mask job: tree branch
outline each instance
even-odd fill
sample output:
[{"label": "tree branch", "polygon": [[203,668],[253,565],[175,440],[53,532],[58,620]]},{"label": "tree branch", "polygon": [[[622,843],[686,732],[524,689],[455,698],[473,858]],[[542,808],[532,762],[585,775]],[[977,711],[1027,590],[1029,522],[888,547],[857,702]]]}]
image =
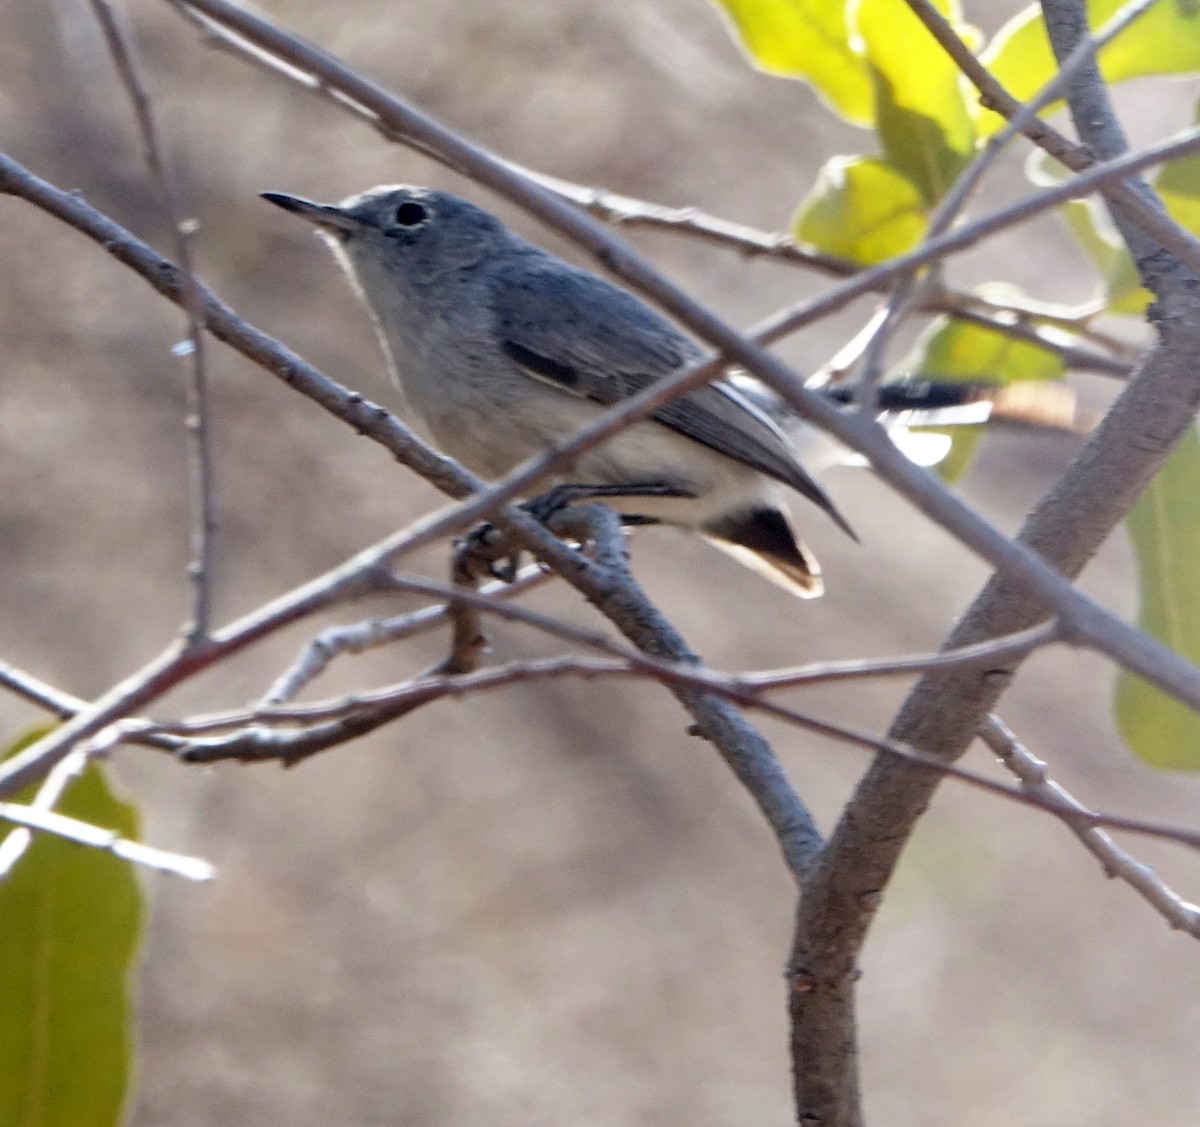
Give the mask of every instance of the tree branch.
[{"label": "tree branch", "polygon": [[[313,47],[225,0],[191,0],[187,5],[299,68],[315,74],[350,99],[367,107],[400,136],[425,152],[437,151],[442,159],[488,185],[590,250],[607,268],[669,310],[685,325],[783,394],[801,415],[864,455],[890,485],[972,549],[1037,593],[1071,631],[1168,693],[1200,708],[1200,671],[1084,597],[1043,561],[1016,545],[900,454],[873,420],[842,411],[806,389],[787,367],[747,340],[644,263],[608,231],[563,204],[498,160]],[[1093,169],[1071,184],[1052,189],[928,243],[918,251],[875,268],[831,290],[827,296],[783,313],[764,328],[759,339],[771,339],[838,307],[870,287],[873,279],[900,276],[914,266],[1061,201],[1133,173],[1144,165],[1200,148],[1200,132],[1193,131],[1132,157]],[[444,535],[484,515],[488,506],[520,495],[555,467],[712,376],[717,363],[711,359],[656,384],[608,412],[592,427],[494,485],[486,494],[424,530],[424,536]]]},{"label": "tree branch", "polygon": [[[1154,242],[1200,277],[1200,239],[1183,229],[1132,185],[1122,182],[1108,182],[1100,190],[1116,211],[1147,234]],[[1020,112],[1022,106],[984,67],[930,0],[906,0],[909,6],[979,92],[982,105],[1010,120]],[[1021,133],[1072,171],[1081,172],[1095,165],[1096,159],[1087,147],[1074,144],[1039,118],[1021,128]]]},{"label": "tree branch", "polygon": [[[915,824],[930,802],[938,778],[913,772],[907,765],[881,756],[865,775],[831,836],[821,864],[805,886],[798,917],[792,964],[802,984],[815,984],[791,995],[797,1106],[818,1108],[825,1124],[856,1124],[861,1120],[853,1033],[855,965],[880,898]],[[1191,423],[1200,400],[1200,377],[1193,359],[1200,351],[1200,294],[1185,270],[1155,258],[1156,271],[1143,277],[1159,298],[1153,313],[1159,338],[1120,397],[1060,481],[1027,520],[1019,539],[1066,576],[1076,576],[1132,505]],[[958,759],[1016,672],[1017,662],[983,673],[929,673],[917,683],[888,732],[890,739],[917,746],[945,763]],[[989,582],[947,640],[947,646],[960,646],[1029,627],[1041,613],[1039,602],[1000,573]]]},{"label": "tree branch", "polygon": [[[45,773],[81,739],[134,712],[200,670],[329,599],[328,586],[296,592],[284,608],[265,608],[256,621],[243,622],[238,632],[225,631],[200,645],[170,648],[43,739],[0,766],[0,797],[10,793]],[[394,455],[444,491],[456,496],[484,492],[484,484],[452,461],[434,453],[388,413],[336,384],[238,317],[207,290],[199,286],[208,330],[363,433],[386,446]],[[494,502],[485,508],[525,547],[564,578],[644,652],[673,661],[695,662],[696,658],[679,635],[637,587],[607,534],[595,540],[609,555],[593,563],[564,544],[522,510],[509,506],[498,510]],[[755,798],[777,835],[789,867],[798,877],[819,850],[822,841],[813,821],[762,737],[727,702],[682,687],[674,693],[696,721],[698,730],[717,747]],[[172,300],[181,301],[182,291],[177,271],[137,239],[77,199],[36,178],[7,158],[0,156],[0,192],[17,193],[93,238]],[[388,542],[391,552],[433,539],[435,522],[419,522],[416,531]],[[379,581],[361,565],[340,575],[351,591]],[[375,565],[388,556],[371,554]]]},{"label": "tree branch", "polygon": [[131,41],[108,0],[89,0],[122,83],[128,93],[143,145],[145,158],[171,228],[175,254],[181,272],[182,306],[186,316],[187,343],[174,351],[189,360],[188,412],[185,420],[191,489],[191,560],[187,569],[193,588],[193,612],[185,633],[188,644],[201,643],[208,634],[211,616],[215,519],[214,468],[210,430],[211,409],[202,324],[203,311],[189,244],[197,226],[194,220],[185,219],[158,135],[149,95],[140,77]]},{"label": "tree branch", "polygon": [[[306,645],[290,667],[275,680],[261,699],[264,705],[284,705],[323,673],[337,656],[348,653],[354,654],[409,638],[434,627],[447,619],[450,612],[450,603],[445,603],[384,619],[375,618],[353,624],[331,627],[321,632]],[[489,599],[511,599],[546,581],[551,574],[535,566],[525,570],[511,583],[497,581],[484,587],[478,594]]]},{"label": "tree branch", "polygon": [[1032,755],[998,717],[991,715],[981,724],[979,736],[1020,781],[1025,792],[1062,805],[1063,809],[1080,816],[1074,820],[1070,815],[1061,819],[1102,866],[1106,875],[1125,882],[1173,927],[1200,940],[1200,907],[1183,900],[1164,883],[1149,866],[1139,862],[1117,845],[1110,835],[1088,821],[1090,811],[1058,784],[1049,778],[1046,764]]}]

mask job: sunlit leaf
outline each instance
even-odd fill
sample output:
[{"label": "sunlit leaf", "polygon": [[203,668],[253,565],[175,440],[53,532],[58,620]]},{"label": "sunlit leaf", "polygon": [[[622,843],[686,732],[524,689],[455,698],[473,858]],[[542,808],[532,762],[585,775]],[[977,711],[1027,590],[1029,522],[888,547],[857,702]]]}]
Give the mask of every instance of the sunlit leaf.
[{"label": "sunlit leaf", "polygon": [[946,484],[954,484],[961,480],[973,463],[984,434],[983,428],[979,426],[956,426],[941,428],[931,428],[932,433],[946,434],[951,440],[950,452],[932,469]]},{"label": "sunlit leaf", "polygon": [[926,379],[998,383],[1008,383],[1021,380],[1061,379],[1065,370],[1064,362],[1055,352],[983,326],[942,316],[935,319],[921,335],[903,366],[906,375]]},{"label": "sunlit leaf", "polygon": [[[1174,219],[1193,234],[1200,235],[1200,152],[1168,162],[1162,167],[1154,184],[1169,212]],[[1193,122],[1200,123],[1200,104],[1193,117]],[[1196,32],[1200,36],[1200,27]]]},{"label": "sunlit leaf", "polygon": [[[131,866],[111,855],[38,834],[0,887],[0,1123],[32,1127],[113,1127],[120,1122],[131,1074],[131,1014],[129,979],[143,924],[143,898]],[[138,820],[133,807],[115,797],[98,766],[92,764],[70,786],[57,808],[64,814],[134,837]]]},{"label": "sunlit leaf", "polygon": [[[1145,76],[1183,74],[1200,70],[1200,5],[1193,0],[1161,0],[1099,52],[1102,74],[1111,83]],[[1047,82],[1057,70],[1038,6],[1033,6],[1019,13],[1003,27],[980,59],[1012,95],[1023,102]],[[1122,5],[1122,0],[1092,0],[1087,5],[1091,27],[1098,30]],[[991,112],[979,110],[979,129],[986,136],[1003,126],[1003,119]]]},{"label": "sunlit leaf", "polygon": [[793,232],[798,239],[826,252],[864,264],[874,264],[910,250],[919,243],[927,227],[927,219],[920,191],[904,175],[884,161],[863,157],[834,157],[823,167],[811,193],[801,205],[793,222]]},{"label": "sunlit leaf", "polygon": [[734,33],[756,66],[769,73],[807,81],[834,111],[855,124],[869,126],[874,122],[873,95],[869,69],[864,58],[851,47],[844,0],[713,0],[728,18]]},{"label": "sunlit leaf", "polygon": [[[942,316],[932,321],[899,366],[906,378],[959,382],[1007,383],[1061,378],[1066,367],[1058,354],[985,327]],[[981,426],[956,426],[936,429],[952,438],[951,451],[937,467],[938,474],[949,483],[957,482],[972,464],[983,435]]]},{"label": "sunlit leaf", "polygon": [[[973,154],[975,131],[958,68],[903,0],[859,0],[854,19],[876,82],[876,119],[885,157],[918,187],[929,206],[941,199]],[[961,22],[956,4],[941,1],[937,5],[954,24]]]},{"label": "sunlit leaf", "polygon": [[[1188,433],[1128,516],[1125,523],[1134,548],[1140,585],[1139,627],[1192,662],[1200,662],[1200,496],[1200,441],[1194,431]],[[1180,770],[1200,770],[1200,716],[1132,674],[1122,673],[1118,681],[1115,704],[1117,725],[1123,739],[1136,756],[1155,767]]]}]

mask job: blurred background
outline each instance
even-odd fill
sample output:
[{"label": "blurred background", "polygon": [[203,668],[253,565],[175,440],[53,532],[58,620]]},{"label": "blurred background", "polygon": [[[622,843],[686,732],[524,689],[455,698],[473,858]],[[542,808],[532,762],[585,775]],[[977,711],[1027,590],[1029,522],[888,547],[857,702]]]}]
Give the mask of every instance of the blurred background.
[{"label": "blurred background", "polygon": [[[554,682],[444,704],[296,769],[180,766],[143,749],[121,749],[112,769],[143,807],[148,842],[213,859],[221,876],[206,888],[150,878],[153,907],[140,983],[140,1074],[129,1121],[137,1127],[213,1124],[731,1124],[791,1122],[783,973],[792,911],[790,882],[757,812],[672,700],[648,685]],[[1200,950],[1112,881],[1052,819],[948,783],[913,841],[864,955],[861,1014],[868,1117],[898,1127],[1195,1123],[1200,1115]],[[97,248],[20,201],[0,199],[0,654],[68,691],[90,698],[159,652],[187,616],[184,373],[171,354],[182,318]],[[804,86],[754,73],[704,0],[529,3],[396,0],[320,6],[276,0],[269,13],[499,154],[564,178],[780,230],[827,157],[873,146],[822,108]],[[209,47],[160,2],[127,5],[182,191],[200,223],[197,251],[204,279],[241,312],[341,381],[394,406],[367,317],[326,252],[300,224],[257,200],[263,188],[333,199],[381,182],[421,182],[462,192],[574,261],[578,255],[501,203],[290,84]],[[824,600],[800,603],[700,543],[664,530],[636,536],[634,565],[651,593],[713,667],[739,669],[934,649],[988,571],[863,472],[844,470],[827,485],[863,537],[856,546],[817,513],[800,514],[829,580]],[[216,344],[210,349],[220,512],[216,604],[223,622],[300,583],[441,502],[432,489],[272,378]],[[34,7],[0,0],[0,132],[11,155],[165,249],[169,246],[123,93],[83,0]],[[1004,702],[1003,717],[1081,799],[1101,808],[1193,825],[1200,785],[1135,763],[1113,734],[1110,666],[1085,654],[1058,651],[1032,660]],[[630,239],[673,277],[741,326],[828,284],[823,278],[667,235],[631,231]],[[1011,531],[1073,456],[1075,438],[997,430],[960,489],[1000,526]],[[1009,280],[1048,300],[1083,301],[1093,278],[1052,217],[954,262],[953,281]],[[866,763],[863,754],[769,722],[764,729],[826,828]],[[262,646],[162,704],[160,714],[237,705],[258,696],[315,630],[314,623]],[[794,694],[797,708],[883,731],[905,688],[889,681]],[[334,667],[320,694],[398,680],[444,653],[445,638],[434,635]],[[1195,90],[1181,84],[1121,92],[1135,139],[1184,126]],[[1124,614],[1136,601],[1128,549],[1118,535],[1086,572],[1084,587]],[[788,342],[784,353],[807,371],[824,362],[871,311],[869,302]],[[1131,843],[1186,895],[1200,896],[1200,872],[1179,848]],[[494,629],[496,658],[552,652],[527,630]],[[595,621],[570,591],[550,586],[532,601],[579,622]],[[984,203],[1023,190],[1017,160],[989,179]],[[36,719],[34,709],[0,696],[0,735]],[[320,625],[417,605],[396,599],[346,609]],[[967,13],[990,32],[1017,10],[997,2]],[[1112,390],[1098,380],[1073,380],[1085,401],[1101,406]],[[442,578],[447,550],[438,545],[412,565]],[[991,772],[989,756],[976,749],[966,766]]]}]

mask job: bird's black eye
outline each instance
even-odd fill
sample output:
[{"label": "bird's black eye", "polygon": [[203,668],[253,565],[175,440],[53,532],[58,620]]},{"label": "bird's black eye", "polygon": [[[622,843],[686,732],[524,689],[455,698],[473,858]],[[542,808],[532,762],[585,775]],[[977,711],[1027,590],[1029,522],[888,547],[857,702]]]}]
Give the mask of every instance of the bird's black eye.
[{"label": "bird's black eye", "polygon": [[402,202],[395,210],[394,221],[398,226],[412,228],[420,225],[427,217],[427,209],[419,203],[412,201]]}]

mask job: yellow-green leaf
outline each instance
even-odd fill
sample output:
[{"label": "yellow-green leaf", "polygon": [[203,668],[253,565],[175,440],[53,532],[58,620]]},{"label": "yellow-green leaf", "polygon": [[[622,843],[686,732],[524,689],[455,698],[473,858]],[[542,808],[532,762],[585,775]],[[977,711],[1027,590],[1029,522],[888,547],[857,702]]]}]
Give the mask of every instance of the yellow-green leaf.
[{"label": "yellow-green leaf", "polygon": [[[1188,433],[1125,520],[1134,549],[1140,585],[1139,627],[1192,662],[1200,662],[1200,489],[1200,441],[1194,431]],[[1124,672],[1118,678],[1115,706],[1116,720],[1122,737],[1135,756],[1158,768],[1200,771],[1200,716],[1137,677]]]},{"label": "yellow-green leaf", "polygon": [[982,326],[941,316],[935,319],[921,335],[903,366],[906,375],[921,379],[1007,383],[1026,380],[1061,379],[1065,370],[1064,362],[1057,354],[1034,344]]},{"label": "yellow-green leaf", "polygon": [[[140,938],[144,912],[142,896],[130,864],[109,855],[42,834],[35,838],[0,890],[0,1123],[32,1127],[113,1127],[120,1122],[131,1074],[132,1030],[129,976]],[[57,809],[64,814],[134,837],[138,820],[132,806],[115,798],[99,766],[92,765],[69,787]]]},{"label": "yellow-green leaf", "polygon": [[841,116],[858,125],[869,126],[874,123],[872,86],[867,62],[852,47],[844,0],[714,0],[719,11],[726,15],[737,38],[755,65],[768,73],[804,80]]},{"label": "yellow-green leaf", "polygon": [[[906,378],[946,381],[1004,383],[1062,378],[1065,364],[1055,353],[984,327],[940,316],[929,324],[900,366]],[[978,426],[957,426],[936,429],[952,438],[951,451],[937,467],[938,474],[949,483],[957,482],[972,464],[984,430]]]},{"label": "yellow-green leaf", "polygon": [[811,193],[802,203],[793,221],[793,232],[798,239],[826,252],[866,265],[880,262],[912,249],[919,243],[927,228],[927,218],[920,190],[900,172],[885,161],[864,157],[834,157],[823,167]]},{"label": "yellow-green leaf", "polygon": [[[1193,0],[1160,0],[1100,51],[1101,71],[1108,82],[1118,82],[1139,77],[1190,73],[1200,70],[1200,5]],[[982,55],[981,61],[1018,101],[1031,97],[1057,70],[1039,9],[1036,5],[1022,11],[1005,25]],[[1097,31],[1122,5],[1122,0],[1092,0],[1087,5],[1091,27]],[[1004,124],[999,115],[979,109],[978,125],[983,136],[991,135]]]},{"label": "yellow-green leaf", "polygon": [[[1162,168],[1156,180],[1155,185],[1168,211],[1175,220],[1192,233],[1200,236],[1200,152],[1167,163]],[[1200,123],[1200,105],[1193,117],[1194,122]]]},{"label": "yellow-green leaf", "polygon": [[[859,0],[854,20],[875,80],[877,124],[886,158],[920,188],[927,206],[940,200],[970,159],[974,149],[975,133],[970,106],[964,95],[963,81],[957,67],[903,0]],[[960,12],[953,0],[937,0],[937,5],[953,24],[960,24]]]},{"label": "yellow-green leaf", "polygon": [[933,472],[947,484],[952,485],[959,482],[973,463],[984,434],[983,428],[979,426],[953,426],[938,428],[929,428],[930,433],[943,434],[951,439],[951,447],[946,456],[933,468]]}]

